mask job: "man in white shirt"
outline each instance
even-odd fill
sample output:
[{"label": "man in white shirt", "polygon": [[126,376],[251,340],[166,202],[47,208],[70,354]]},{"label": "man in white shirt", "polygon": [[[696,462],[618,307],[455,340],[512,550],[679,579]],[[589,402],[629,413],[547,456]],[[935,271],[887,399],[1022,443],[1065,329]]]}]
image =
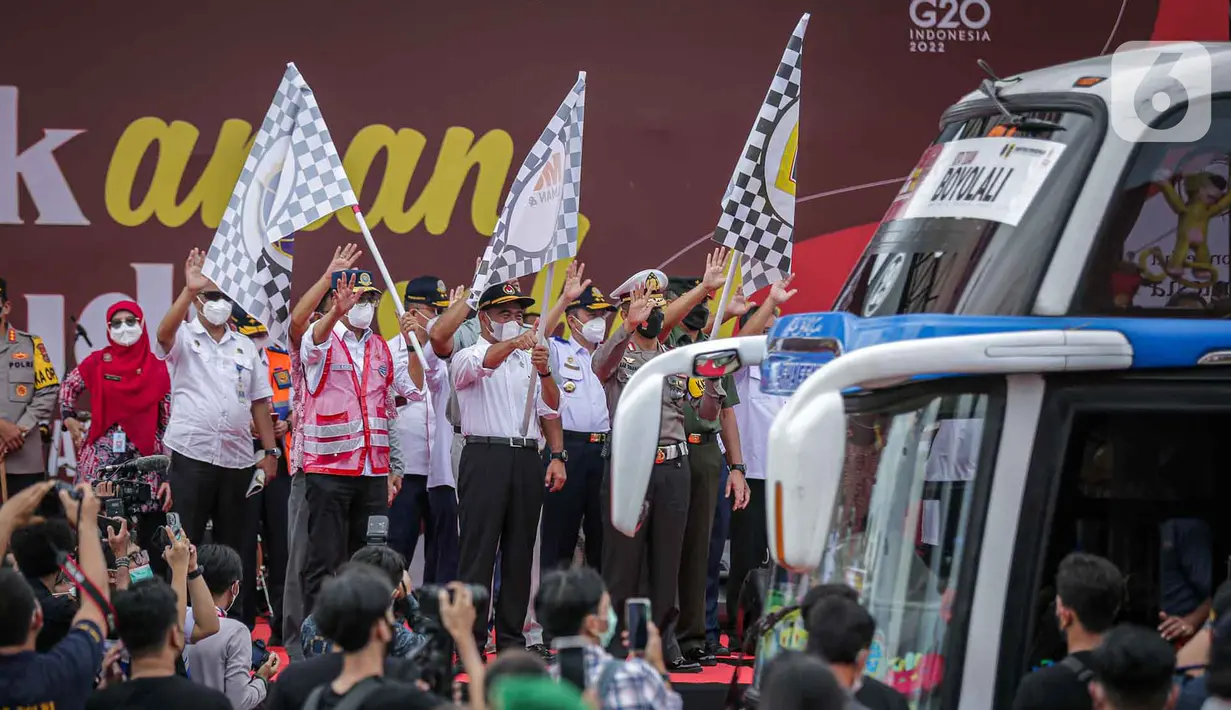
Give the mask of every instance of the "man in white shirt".
[{"label": "man in white shirt", "polygon": [[[766,520],[766,497],[765,484],[769,429],[788,397],[761,392],[761,368],[752,366],[736,372],[735,381],[740,401],[734,408],[739,432],[749,496],[747,506],[732,510],[730,521],[730,561],[726,596],[728,623],[733,624],[737,616],[740,593],[746,577],[751,570],[767,565],[769,560]],[[789,279],[774,284],[763,306],[753,305],[740,319],[739,336],[757,335],[771,330],[779,305],[795,294],[794,290],[786,291]]]},{"label": "man in white shirt", "polygon": [[[405,473],[402,488],[390,506],[389,544],[411,563],[422,526],[424,541],[423,584],[445,584],[457,578],[458,551],[457,493],[455,488],[451,453],[453,433],[445,412],[452,393],[447,363],[436,355],[429,343],[425,326],[451,304],[444,281],[434,276],[422,276],[408,281],[403,304],[416,323],[413,330],[423,349],[428,363],[423,394],[409,398],[397,397],[398,415],[395,429],[403,449]],[[388,341],[397,369],[409,368],[409,358],[415,357],[401,335]]]},{"label": "man in white shirt", "polygon": [[592,366],[593,353],[607,336],[608,318],[616,309],[589,280],[583,280],[584,264],[570,264],[561,297],[547,314],[544,332],[553,332],[563,315],[569,328],[569,338],[552,337],[549,341],[551,370],[561,392],[560,415],[569,477],[562,490],[545,496],[541,528],[540,568],[544,573],[571,564],[584,519],[586,564],[596,570],[601,569],[602,541],[601,487],[605,464],[604,453],[611,429],[605,391]]},{"label": "man in white shirt", "polygon": [[[270,407],[271,390],[263,351],[229,327],[233,304],[201,271],[205,254],[194,248],[185,263],[185,286],[158,327],[155,354],[168,363],[172,388],[171,417],[162,443],[173,453],[169,474],[174,508],[189,539],[203,539],[207,521],[213,520],[213,541],[237,549],[243,544],[245,496],[256,466],[262,468],[267,480],[275,478],[280,451],[277,447]],[[250,425],[255,422],[264,455],[254,455]],[[190,306],[196,305],[197,317],[185,322]]]},{"label": "man in white shirt", "polygon": [[[496,606],[496,649],[524,647],[523,631],[531,593],[531,572],[544,487],[557,492],[565,482],[563,444],[558,412],[559,393],[551,373],[548,347],[536,344],[534,334],[523,329],[524,310],[534,302],[510,282],[487,287],[477,303],[482,337],[477,343],[454,354],[449,368],[459,404],[461,428],[466,442],[461,456],[458,479],[460,534],[460,580],[491,589],[497,550],[501,550],[501,590]],[[546,477],[537,450],[541,430],[551,451]],[[481,648],[485,644],[487,608],[476,616],[475,634]],[[527,396],[534,396],[534,411],[525,429],[523,420]]]},{"label": "man in white shirt", "polygon": [[420,394],[424,372],[417,358],[410,358],[407,369],[396,367],[386,342],[370,330],[381,294],[368,271],[353,269],[333,273],[333,291],[329,308],[302,339],[299,352],[307,386],[300,429],[303,437],[303,470],[306,477],[305,495],[309,513],[308,536],[311,541],[303,574],[304,614],[309,615],[321,583],[365,544],[369,517],[385,514],[402,481],[390,465],[390,422],[396,415],[394,392],[408,398]]}]

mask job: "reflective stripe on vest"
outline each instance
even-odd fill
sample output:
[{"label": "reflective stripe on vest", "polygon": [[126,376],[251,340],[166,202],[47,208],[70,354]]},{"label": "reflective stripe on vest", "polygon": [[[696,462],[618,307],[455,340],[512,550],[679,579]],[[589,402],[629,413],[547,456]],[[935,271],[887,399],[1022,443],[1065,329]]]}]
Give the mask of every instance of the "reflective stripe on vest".
[{"label": "reflective stripe on vest", "polygon": [[303,471],[342,475],[360,475],[368,458],[373,473],[384,474],[389,472],[389,420],[386,412],[389,388],[392,382],[392,357],[385,342],[375,335],[369,335],[364,351],[362,379],[345,343],[335,334],[331,334],[330,348],[327,353],[320,384],[304,399],[304,422],[301,428],[304,456]]}]

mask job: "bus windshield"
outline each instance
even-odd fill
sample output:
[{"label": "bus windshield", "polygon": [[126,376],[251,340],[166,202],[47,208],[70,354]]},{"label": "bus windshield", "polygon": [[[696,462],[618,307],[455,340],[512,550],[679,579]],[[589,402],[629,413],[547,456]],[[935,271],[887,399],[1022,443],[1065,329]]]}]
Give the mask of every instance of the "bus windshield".
[{"label": "bus windshield", "polygon": [[1023,134],[1004,125],[1000,116],[980,116],[947,123],[938,139],[926,151],[898,194],[843,290],[835,309],[868,316],[921,312],[996,314],[1028,314],[1039,284],[1100,139],[1092,116],[1077,112],[1032,111],[1025,115],[1059,124],[1064,129]]},{"label": "bus windshield", "polygon": [[840,491],[829,533],[827,551],[820,569],[820,581],[846,583],[858,591],[863,605],[873,614],[878,625],[865,672],[895,688],[920,708],[941,707],[940,688],[945,666],[961,667],[961,640],[949,636],[951,614],[971,518],[975,482],[989,473],[978,469],[983,433],[999,426],[988,420],[989,393],[970,393],[917,395],[889,409],[848,415],[848,444]]}]

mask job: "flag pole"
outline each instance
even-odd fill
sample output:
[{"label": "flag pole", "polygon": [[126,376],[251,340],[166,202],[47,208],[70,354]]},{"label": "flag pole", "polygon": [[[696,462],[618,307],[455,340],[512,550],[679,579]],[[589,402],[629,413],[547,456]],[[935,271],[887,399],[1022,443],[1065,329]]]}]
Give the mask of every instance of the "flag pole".
[{"label": "flag pole", "polygon": [[[399,332],[401,332],[400,318],[405,314],[405,309],[394,282],[386,266],[359,206],[355,204],[352,208],[362,233],[389,292],[393,295],[395,310],[399,319]],[[425,372],[428,368],[427,360],[416,335],[412,332],[403,334],[404,339],[409,343],[418,357]]]},{"label": "flag pole", "polygon": [[[544,331],[546,324],[547,304],[553,291],[555,262],[551,262],[545,268],[544,304],[539,309],[543,311],[537,326],[537,342],[545,345],[547,336]],[[524,437],[528,435],[532,416],[534,411],[534,395],[537,388],[532,385],[528,390],[523,416],[522,430]],[[532,377],[537,376],[533,372]]]},{"label": "flag pole", "polygon": [[713,324],[709,338],[717,338],[725,313],[728,297],[730,295],[735,273],[742,259],[742,254],[738,251],[732,250],[731,254],[731,258],[725,282],[721,292]]}]

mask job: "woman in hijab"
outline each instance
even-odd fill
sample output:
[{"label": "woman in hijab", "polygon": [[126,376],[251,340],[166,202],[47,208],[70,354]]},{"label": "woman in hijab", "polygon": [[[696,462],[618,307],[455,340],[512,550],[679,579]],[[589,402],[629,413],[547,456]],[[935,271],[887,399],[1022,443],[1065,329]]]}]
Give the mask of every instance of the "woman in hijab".
[{"label": "woman in hijab", "polygon": [[[85,358],[63,381],[60,391],[60,414],[73,439],[77,460],[76,482],[94,482],[101,466],[113,465],[135,458],[163,453],[162,440],[170,415],[170,379],[165,363],[153,355],[143,321],[143,311],[134,301],[119,301],[107,310],[109,345]],[[126,510],[129,515],[169,511],[172,503],[169,483],[164,479],[165,473],[151,472],[144,475],[144,480],[156,493],[153,499],[136,510]],[[85,390],[90,394],[90,423],[88,431],[76,416],[78,399]]]}]

